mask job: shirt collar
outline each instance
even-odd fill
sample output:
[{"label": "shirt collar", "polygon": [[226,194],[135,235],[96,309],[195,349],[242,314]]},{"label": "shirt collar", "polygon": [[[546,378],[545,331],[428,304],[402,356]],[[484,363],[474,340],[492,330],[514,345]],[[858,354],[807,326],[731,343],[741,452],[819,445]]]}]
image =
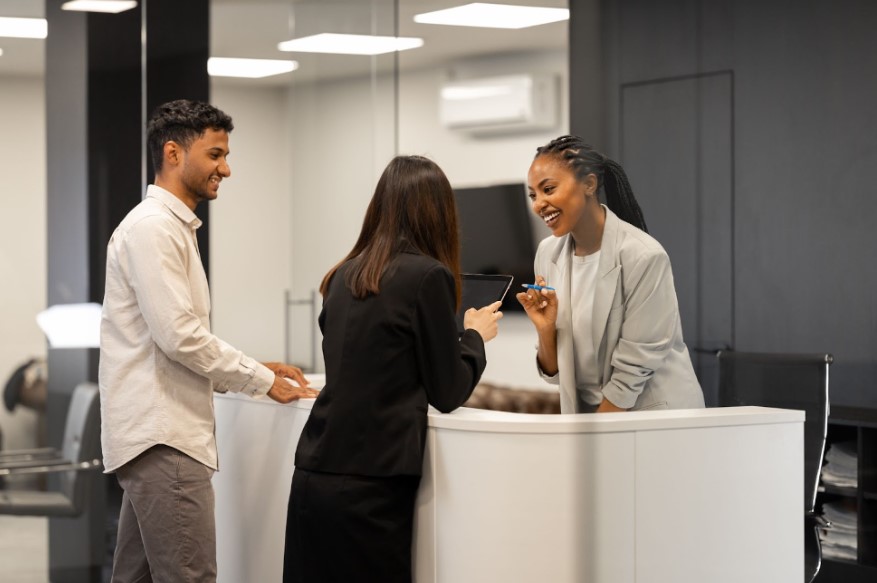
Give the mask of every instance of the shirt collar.
[{"label": "shirt collar", "polygon": [[147,187],[146,197],[155,199],[161,203],[193,230],[198,229],[202,224],[202,222],[189,207],[173,194],[167,190],[158,186],[152,184]]}]

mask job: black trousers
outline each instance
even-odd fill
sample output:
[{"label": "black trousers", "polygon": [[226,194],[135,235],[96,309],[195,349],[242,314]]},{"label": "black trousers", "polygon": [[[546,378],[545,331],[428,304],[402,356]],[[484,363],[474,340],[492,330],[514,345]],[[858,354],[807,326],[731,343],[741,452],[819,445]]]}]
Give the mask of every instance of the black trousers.
[{"label": "black trousers", "polygon": [[283,583],[410,583],[412,579],[412,564],[411,557],[414,509],[420,476],[402,476],[381,478],[321,473],[296,469],[293,476],[287,518]]}]

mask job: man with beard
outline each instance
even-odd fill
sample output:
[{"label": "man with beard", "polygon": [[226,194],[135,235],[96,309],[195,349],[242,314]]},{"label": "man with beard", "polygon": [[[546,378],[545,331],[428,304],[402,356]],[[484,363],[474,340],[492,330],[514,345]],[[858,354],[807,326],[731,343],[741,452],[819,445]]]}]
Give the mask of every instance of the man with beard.
[{"label": "man with beard", "polygon": [[148,123],[148,144],[155,171],[155,183],[149,186],[145,197],[118,226],[108,243],[105,297],[103,307],[99,380],[101,397],[102,443],[106,473],[115,472],[123,491],[112,582],[159,581],[163,583],[182,581],[214,582],[216,578],[214,499],[211,478],[218,465],[214,429],[213,392],[237,391],[254,397],[265,395],[281,403],[315,395],[299,368],[279,363],[259,363],[210,333],[210,298],[208,284],[197,245],[196,232],[201,223],[193,211],[201,201],[217,199],[220,182],[229,176],[229,134],[233,128],[231,117],[209,104],[179,99],[159,106]]}]

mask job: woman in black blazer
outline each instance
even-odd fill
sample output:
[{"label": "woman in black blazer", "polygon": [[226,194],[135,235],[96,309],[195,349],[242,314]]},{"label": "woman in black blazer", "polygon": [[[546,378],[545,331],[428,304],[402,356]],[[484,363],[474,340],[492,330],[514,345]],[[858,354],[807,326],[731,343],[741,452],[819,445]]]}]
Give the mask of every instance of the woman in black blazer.
[{"label": "woman in black blazer", "polygon": [[410,582],[414,505],[421,474],[429,404],[446,413],[466,402],[486,365],[484,343],[496,336],[500,302],[465,313],[465,332],[459,336],[454,318],[460,299],[459,243],[455,197],[446,176],[435,163],[418,155],[394,157],[382,175],[366,213],[360,236],[352,251],[326,275],[322,283],[323,308],[319,318],[327,380],[314,405],[298,444],[288,511],[283,581],[299,583]]}]

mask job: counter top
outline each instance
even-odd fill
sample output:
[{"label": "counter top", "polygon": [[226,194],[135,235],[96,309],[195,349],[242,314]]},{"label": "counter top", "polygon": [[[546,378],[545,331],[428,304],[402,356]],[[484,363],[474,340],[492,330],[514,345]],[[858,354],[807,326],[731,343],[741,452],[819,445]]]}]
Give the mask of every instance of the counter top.
[{"label": "counter top", "polygon": [[[505,412],[462,407],[449,414],[443,414],[430,407],[429,412],[429,427],[459,431],[506,433],[607,433],[649,430],[661,430],[702,427],[714,427],[804,422],[804,411],[758,407],[732,407],[678,410],[643,411],[619,413],[561,414],[548,415]],[[289,407],[311,410],[315,399],[302,399],[283,406],[267,398],[256,399],[232,393],[218,394],[214,397],[221,399],[230,399],[257,406]]]}]

